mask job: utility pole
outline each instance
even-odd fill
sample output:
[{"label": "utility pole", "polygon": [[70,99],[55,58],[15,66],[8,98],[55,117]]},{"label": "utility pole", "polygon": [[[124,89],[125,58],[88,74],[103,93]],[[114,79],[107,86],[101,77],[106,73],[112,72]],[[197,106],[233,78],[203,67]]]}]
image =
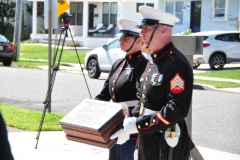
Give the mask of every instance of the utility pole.
[{"label": "utility pole", "polygon": [[[52,67],[51,69],[52,65],[52,58],[51,60],[52,54],[52,19],[51,21],[52,15],[52,9],[51,11],[52,5],[51,0],[48,0],[48,10],[49,8],[48,13],[49,18],[48,21],[48,63],[49,61],[48,66],[48,78],[49,86],[50,84],[52,80],[51,81]],[[49,106],[48,110],[50,114],[51,110],[51,96],[50,94]]]},{"label": "utility pole", "polygon": [[22,19],[22,0],[16,0],[15,13],[15,17],[14,32],[13,45],[14,43],[16,54],[15,61],[18,62],[19,60],[19,53],[20,47],[21,35]]}]

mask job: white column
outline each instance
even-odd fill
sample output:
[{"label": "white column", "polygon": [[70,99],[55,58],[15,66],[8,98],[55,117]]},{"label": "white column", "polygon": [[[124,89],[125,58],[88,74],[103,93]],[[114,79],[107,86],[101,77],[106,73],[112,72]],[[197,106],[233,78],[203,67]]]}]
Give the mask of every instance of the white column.
[{"label": "white column", "polygon": [[88,36],[88,16],[89,18],[88,11],[88,0],[84,0],[83,3],[83,35],[81,36],[86,37]]},{"label": "white column", "polygon": [[239,16],[238,23],[238,31],[240,31],[240,0],[239,1],[239,14],[238,18]]},{"label": "white column", "polygon": [[33,5],[32,16],[32,34],[36,34],[37,32],[37,1],[33,1]]}]

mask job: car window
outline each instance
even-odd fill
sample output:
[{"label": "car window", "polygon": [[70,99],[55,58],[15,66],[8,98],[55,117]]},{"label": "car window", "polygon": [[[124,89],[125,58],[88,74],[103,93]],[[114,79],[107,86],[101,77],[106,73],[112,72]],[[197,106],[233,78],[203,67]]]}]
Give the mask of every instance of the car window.
[{"label": "car window", "polygon": [[0,35],[0,42],[9,42],[8,39],[7,40],[4,36]]},{"label": "car window", "polygon": [[217,40],[229,42],[240,42],[240,34],[236,33],[231,33],[233,34],[224,34],[218,35],[214,38]]},{"label": "car window", "polygon": [[216,40],[225,41],[225,35],[217,35],[215,38]]},{"label": "car window", "polygon": [[236,33],[233,34],[234,40],[234,42],[240,42],[240,34]]},{"label": "car window", "polygon": [[208,37],[209,36],[203,36],[203,40],[206,40]]},{"label": "car window", "polygon": [[119,39],[117,39],[115,40],[108,45],[108,48],[111,49],[116,48],[120,48]]},{"label": "car window", "polygon": [[226,36],[226,41],[230,42],[234,42],[235,38],[233,34],[228,34],[227,38]]}]

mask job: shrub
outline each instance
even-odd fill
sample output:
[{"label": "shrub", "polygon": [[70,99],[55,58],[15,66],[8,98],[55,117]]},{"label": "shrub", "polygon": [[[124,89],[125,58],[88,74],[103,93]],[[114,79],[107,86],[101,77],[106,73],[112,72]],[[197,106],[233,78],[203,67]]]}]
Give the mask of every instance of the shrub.
[{"label": "shrub", "polygon": [[191,29],[189,29],[186,31],[186,35],[188,35],[193,33]]},{"label": "shrub", "polygon": [[23,26],[22,28],[21,35],[21,41],[26,40],[28,40],[30,37],[30,31],[27,26]]},{"label": "shrub", "polygon": [[43,25],[41,29],[40,28],[40,33],[44,34],[48,34],[48,29],[45,29]]},{"label": "shrub", "polygon": [[4,23],[4,25],[2,27],[4,31],[4,32],[0,34],[3,34],[9,41],[13,41],[14,33],[14,28],[12,24],[10,23]]},{"label": "shrub", "polygon": [[[72,47],[74,47],[74,43],[72,42],[66,42],[65,46]],[[77,47],[81,47],[80,43],[79,42],[75,42],[75,46]]]}]

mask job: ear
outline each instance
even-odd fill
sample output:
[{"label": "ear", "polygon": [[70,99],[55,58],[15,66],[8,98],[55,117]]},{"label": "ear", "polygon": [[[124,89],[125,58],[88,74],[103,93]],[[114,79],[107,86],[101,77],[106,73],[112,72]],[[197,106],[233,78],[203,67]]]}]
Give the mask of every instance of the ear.
[{"label": "ear", "polygon": [[167,31],[168,29],[168,27],[167,26],[163,26],[162,29],[161,33],[163,33]]}]

